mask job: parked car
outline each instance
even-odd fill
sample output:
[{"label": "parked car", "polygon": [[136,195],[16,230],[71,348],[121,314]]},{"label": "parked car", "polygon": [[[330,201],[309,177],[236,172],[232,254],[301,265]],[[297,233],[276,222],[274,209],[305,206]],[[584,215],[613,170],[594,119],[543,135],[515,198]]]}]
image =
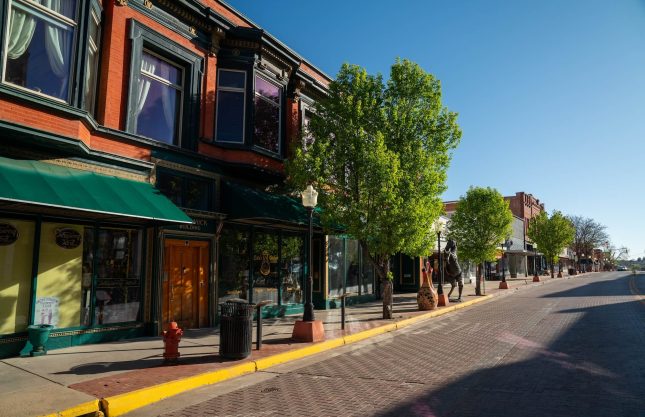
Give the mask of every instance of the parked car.
[{"label": "parked car", "polygon": [[626,271],[629,269],[625,266],[621,265],[617,267],[617,271]]}]

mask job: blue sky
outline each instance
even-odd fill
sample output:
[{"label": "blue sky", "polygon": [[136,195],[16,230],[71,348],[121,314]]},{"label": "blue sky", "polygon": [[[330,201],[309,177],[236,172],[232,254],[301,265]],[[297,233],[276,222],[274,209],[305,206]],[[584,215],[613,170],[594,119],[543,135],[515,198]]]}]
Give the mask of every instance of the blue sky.
[{"label": "blue sky", "polygon": [[517,190],[532,193],[551,210],[593,218],[606,226],[614,245],[628,247],[633,258],[645,255],[645,29],[645,0],[400,0],[396,2],[381,0],[329,0],[322,2],[295,0],[227,0],[230,4],[328,74],[334,77],[343,61],[361,65],[370,72],[388,74],[390,65],[399,57],[412,59],[442,81],[444,105],[458,113],[463,136],[448,173],[448,190],[444,195],[445,200],[458,199],[471,185],[495,187],[504,195],[513,195]]}]

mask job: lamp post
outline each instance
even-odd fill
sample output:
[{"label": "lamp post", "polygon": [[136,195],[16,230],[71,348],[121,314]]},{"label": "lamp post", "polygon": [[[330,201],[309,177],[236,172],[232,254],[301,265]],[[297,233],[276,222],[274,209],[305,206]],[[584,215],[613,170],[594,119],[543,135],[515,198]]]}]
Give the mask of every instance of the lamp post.
[{"label": "lamp post", "polygon": [[312,223],[313,215],[313,211],[317,203],[318,192],[310,185],[308,185],[306,190],[301,194],[303,206],[307,209],[309,225],[308,234],[308,245],[307,268],[308,277],[307,278],[307,286],[305,296],[305,303],[304,308],[303,321],[314,321],[314,309],[312,299],[313,280],[312,271],[312,264],[313,252],[312,248],[313,234],[313,227]]},{"label": "lamp post", "polygon": [[295,323],[292,335],[293,340],[304,342],[316,342],[324,340],[324,329],[323,322],[314,318],[314,308],[312,299],[313,289],[312,261],[313,257],[312,243],[313,239],[313,211],[317,203],[318,192],[314,189],[312,185],[308,185],[305,191],[301,192],[302,202],[308,213],[308,236],[307,281],[303,318]]},{"label": "lamp post", "polygon": [[499,289],[508,289],[508,285],[506,281],[505,274],[505,267],[504,260],[505,252],[504,254],[504,249],[505,247],[508,252],[513,243],[511,239],[506,239],[504,243],[500,246],[502,246],[502,254],[501,258],[502,268],[502,279],[499,286]]},{"label": "lamp post", "polygon": [[534,245],[534,273],[533,282],[540,282],[540,280],[537,269],[537,249]]},{"label": "lamp post", "polygon": [[[585,267],[582,261],[583,261],[585,257],[585,255],[586,254],[582,253],[580,258],[579,261],[581,272],[585,273],[586,271],[586,265]],[[585,270],[582,269],[584,268]]]}]

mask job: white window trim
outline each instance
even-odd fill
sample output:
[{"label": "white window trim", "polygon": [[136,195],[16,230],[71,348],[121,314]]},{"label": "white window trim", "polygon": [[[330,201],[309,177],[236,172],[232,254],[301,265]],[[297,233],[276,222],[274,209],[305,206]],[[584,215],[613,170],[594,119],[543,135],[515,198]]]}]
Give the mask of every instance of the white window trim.
[{"label": "white window trim", "polygon": [[[234,92],[243,94],[243,110],[242,137],[236,141],[219,139],[217,136],[217,132],[219,123],[219,109],[216,107],[215,111],[215,142],[226,143],[244,144],[246,135],[246,114],[247,98],[246,94],[247,80],[247,72],[242,70],[229,69],[225,68],[218,69],[217,84],[216,106],[220,105],[219,104],[219,95],[220,91]],[[235,72],[242,73],[244,76],[244,87],[240,88],[232,87],[224,87],[219,85],[220,75],[222,71]]]}]

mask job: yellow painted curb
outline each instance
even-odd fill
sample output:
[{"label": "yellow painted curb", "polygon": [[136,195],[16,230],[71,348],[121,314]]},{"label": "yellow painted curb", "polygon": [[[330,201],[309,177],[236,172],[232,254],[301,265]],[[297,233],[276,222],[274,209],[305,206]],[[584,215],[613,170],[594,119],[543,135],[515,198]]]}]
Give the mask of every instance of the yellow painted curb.
[{"label": "yellow painted curb", "polygon": [[363,331],[351,335],[345,336],[343,338],[345,344],[349,344],[353,343],[375,336],[385,333],[397,330],[397,324],[393,323]]},{"label": "yellow painted curb", "polygon": [[318,343],[302,348],[266,357],[255,361],[256,367],[258,371],[274,366],[299,359],[344,345],[343,337]]},{"label": "yellow painted curb", "polygon": [[166,398],[203,386],[223,381],[256,371],[256,366],[254,362],[249,362],[243,364],[182,379],[165,383],[110,397],[105,398],[101,400],[104,413],[110,417],[119,416],[136,409],[159,401]]},{"label": "yellow painted curb", "polygon": [[428,313],[417,316],[399,321],[396,324],[398,329],[406,327],[421,321],[446,314],[453,311],[470,306],[470,305],[484,301],[493,297],[493,295],[486,295],[471,300],[456,304],[437,310],[432,311]]},{"label": "yellow painted curb", "polygon": [[80,404],[62,411],[50,414],[39,416],[42,417],[74,417],[81,416],[85,414],[94,413],[100,411],[99,404],[99,399]]}]

